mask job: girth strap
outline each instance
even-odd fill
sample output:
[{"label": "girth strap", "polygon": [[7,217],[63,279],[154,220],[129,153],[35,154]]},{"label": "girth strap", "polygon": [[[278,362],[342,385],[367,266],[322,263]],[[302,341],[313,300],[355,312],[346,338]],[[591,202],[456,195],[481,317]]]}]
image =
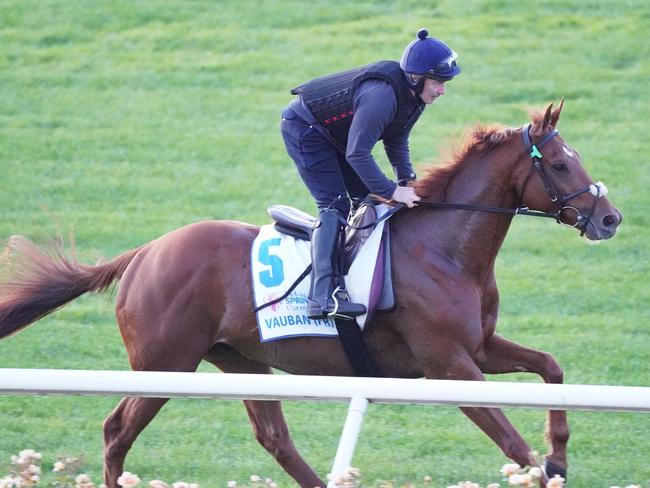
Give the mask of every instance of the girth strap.
[{"label": "girth strap", "polygon": [[371,360],[362,335],[362,332],[355,319],[349,319],[335,318],[335,322],[338,334],[340,340],[346,355],[351,363],[355,376],[362,377],[380,377],[381,375]]}]

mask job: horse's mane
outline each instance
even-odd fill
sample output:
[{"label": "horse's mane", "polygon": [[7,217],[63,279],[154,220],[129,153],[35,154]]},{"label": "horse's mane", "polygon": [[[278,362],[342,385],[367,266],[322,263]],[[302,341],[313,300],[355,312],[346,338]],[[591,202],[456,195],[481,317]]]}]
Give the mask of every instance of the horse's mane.
[{"label": "horse's mane", "polygon": [[[466,130],[460,142],[451,146],[446,157],[441,158],[442,164],[429,167],[425,169],[423,178],[417,180],[414,184],[417,193],[421,198],[428,199],[445,200],[445,191],[452,177],[456,174],[471,160],[472,156],[487,152],[496,146],[510,139],[515,134],[515,129],[499,125],[485,125],[477,123],[473,128]],[[536,114],[532,114],[535,121]]]}]

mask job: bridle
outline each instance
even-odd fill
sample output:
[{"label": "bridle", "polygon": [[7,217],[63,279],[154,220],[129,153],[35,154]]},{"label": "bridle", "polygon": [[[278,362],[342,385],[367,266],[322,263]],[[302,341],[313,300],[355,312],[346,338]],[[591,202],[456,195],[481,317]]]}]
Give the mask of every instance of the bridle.
[{"label": "bridle", "polygon": [[[594,225],[591,221],[599,198],[604,197],[607,193],[607,188],[602,182],[598,182],[589,186],[571,193],[560,195],[555,186],[549,177],[542,162],[542,155],[540,150],[560,132],[554,129],[548,133],[536,144],[533,143],[530,134],[532,124],[528,124],[522,131],[523,141],[529,156],[532,161],[532,166],[525,180],[520,193],[520,203],[523,198],[528,183],[535,170],[539,174],[544,186],[545,191],[549,196],[552,202],[558,204],[558,210],[553,213],[548,213],[548,215],[554,217],[557,223],[566,224],[561,220],[562,214],[565,210],[573,210],[576,214],[576,223],[572,226],[581,231],[581,237],[585,234],[588,225]],[[594,201],[589,211],[586,215],[574,206],[568,204],[568,202],[578,196],[588,192],[594,196]]]}]

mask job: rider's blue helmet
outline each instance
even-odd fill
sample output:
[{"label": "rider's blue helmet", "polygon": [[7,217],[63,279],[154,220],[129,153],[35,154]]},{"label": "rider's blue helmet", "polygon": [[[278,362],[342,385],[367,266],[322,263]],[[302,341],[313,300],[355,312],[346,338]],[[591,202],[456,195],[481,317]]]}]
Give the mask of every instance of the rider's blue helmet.
[{"label": "rider's blue helmet", "polygon": [[460,67],[456,64],[457,55],[443,42],[437,39],[428,37],[428,31],[425,29],[420,29],[417,34],[417,38],[410,43],[404,51],[400,61],[400,67],[406,73],[420,75],[440,81],[448,81],[460,73]]}]

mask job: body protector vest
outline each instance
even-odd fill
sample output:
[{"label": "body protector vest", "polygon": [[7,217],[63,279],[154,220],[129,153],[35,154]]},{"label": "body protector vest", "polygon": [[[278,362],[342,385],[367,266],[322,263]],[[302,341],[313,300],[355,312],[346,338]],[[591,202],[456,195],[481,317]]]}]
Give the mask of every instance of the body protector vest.
[{"label": "body protector vest", "polygon": [[356,89],[361,82],[368,79],[380,79],[389,83],[395,92],[397,103],[397,109],[394,119],[383,131],[380,139],[386,139],[396,137],[406,137],[422,112],[425,104],[413,96],[405,79],[405,75],[396,61],[380,61],[362,67],[314,79],[291,90],[292,94],[299,95],[318,123],[325,127],[336,141],[346,148],[349,130],[354,115],[353,98]]}]

